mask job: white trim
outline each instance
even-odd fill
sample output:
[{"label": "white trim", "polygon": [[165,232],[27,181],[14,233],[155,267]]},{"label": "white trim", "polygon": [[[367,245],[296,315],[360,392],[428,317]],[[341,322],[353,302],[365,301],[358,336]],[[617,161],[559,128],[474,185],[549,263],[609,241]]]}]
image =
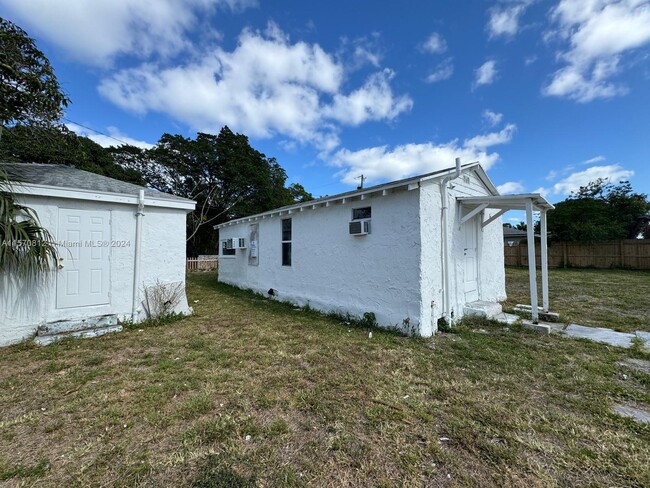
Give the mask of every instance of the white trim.
[{"label": "white trim", "polygon": [[461,218],[460,225],[464,224],[466,222],[471,219],[477,214],[481,212],[488,207],[488,203],[484,203],[479,205],[472,210],[464,216]]},{"label": "white trim", "polygon": [[548,257],[547,234],[547,212],[545,209],[541,211],[540,220],[541,248],[541,258],[542,280],[542,309],[545,313],[549,311],[549,297],[548,274]]},{"label": "white trim", "polygon": [[[230,225],[244,223],[248,217],[270,217],[281,215],[289,210],[295,210],[304,207],[314,210],[320,207],[329,207],[336,204],[344,203],[349,203],[354,199],[365,200],[377,196],[386,196],[398,191],[402,190],[406,191],[420,189],[422,182],[435,182],[455,172],[455,168],[451,168],[434,174],[422,175],[389,183],[379,185],[365,189],[361,189],[312,201],[300,203],[237,219],[213,226],[214,229],[219,229]],[[467,165],[462,166],[461,171],[475,169],[492,194],[499,195],[493,184],[492,184],[484,171],[478,162],[474,162]]]},{"label": "white trim", "polygon": [[483,228],[500,217],[501,216],[509,210],[507,209],[501,209],[495,214],[486,220],[481,223],[481,227]]},{"label": "white trim", "polygon": [[[13,192],[18,195],[40,196],[104,202],[119,203],[137,206],[139,202],[137,194],[126,194],[107,192],[100,192],[82,189],[72,189],[25,183],[22,182],[15,185]],[[195,210],[196,202],[192,201],[170,200],[147,196],[147,206],[168,208],[183,209],[189,211]]]},{"label": "white trim", "polygon": [[539,211],[543,209],[552,209],[555,207],[542,196],[536,193],[531,194],[498,195],[492,196],[460,197],[456,199],[466,206],[488,204],[488,208],[498,209],[519,210],[527,210],[529,202],[532,202],[533,210]]},{"label": "white trim", "polygon": [[527,241],[529,275],[530,294],[532,311],[531,319],[534,324],[537,324],[539,320],[538,315],[538,299],[537,290],[536,267],[535,242],[534,237],[534,223],[533,219],[534,199],[530,198],[526,202]]}]

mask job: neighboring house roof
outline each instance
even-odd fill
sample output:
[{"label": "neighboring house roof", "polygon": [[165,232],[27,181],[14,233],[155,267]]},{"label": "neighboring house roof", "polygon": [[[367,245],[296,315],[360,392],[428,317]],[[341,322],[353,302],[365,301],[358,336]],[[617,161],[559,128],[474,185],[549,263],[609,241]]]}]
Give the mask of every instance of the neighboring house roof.
[{"label": "neighboring house roof", "polygon": [[[504,238],[514,238],[521,237],[526,238],[527,236],[527,231],[521,230],[514,228],[507,227],[503,226],[503,232]],[[535,237],[540,237],[540,235],[539,234],[535,234],[534,233]]]},{"label": "neighboring house roof", "polygon": [[[105,200],[123,203],[136,203],[140,190],[144,190],[145,198],[145,205],[189,209],[193,209],[195,205],[194,201],[152,189],[64,165],[33,163],[2,163],[1,167],[6,171],[10,178],[16,183],[12,191],[18,194],[24,194],[95,200]],[[100,198],[104,196],[109,198]]]},{"label": "neighboring house roof", "polygon": [[[304,202],[289,205],[268,211],[237,219],[213,226],[217,229],[227,226],[280,214],[289,213],[293,211],[309,207],[328,206],[337,202],[359,197],[363,199],[371,194],[386,194],[390,191],[398,189],[414,189],[418,188],[420,183],[431,180],[437,180],[442,178],[455,172],[455,167],[451,167],[446,169],[391,182],[320,198]],[[478,176],[493,195],[498,195],[498,191],[481,166],[478,162],[462,165],[461,170],[474,169]]]}]

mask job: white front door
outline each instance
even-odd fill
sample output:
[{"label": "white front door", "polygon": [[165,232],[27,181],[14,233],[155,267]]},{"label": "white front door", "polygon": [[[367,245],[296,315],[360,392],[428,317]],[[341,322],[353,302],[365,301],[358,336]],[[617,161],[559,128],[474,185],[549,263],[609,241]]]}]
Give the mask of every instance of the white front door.
[{"label": "white front door", "polygon": [[478,287],[478,261],[477,242],[478,238],[477,233],[477,220],[474,218],[462,225],[463,243],[463,263],[464,275],[463,284],[466,304],[467,303],[479,300]]},{"label": "white front door", "polygon": [[57,238],[59,245],[59,270],[57,274],[57,289],[56,304],[57,308],[81,307],[108,304],[109,300],[110,274],[110,211],[104,211],[65,209],[59,209],[58,228]]}]

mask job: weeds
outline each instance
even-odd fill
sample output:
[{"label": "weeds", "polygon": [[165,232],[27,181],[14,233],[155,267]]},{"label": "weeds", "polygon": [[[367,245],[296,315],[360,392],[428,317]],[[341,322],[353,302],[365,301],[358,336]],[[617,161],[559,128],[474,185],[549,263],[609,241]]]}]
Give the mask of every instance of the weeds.
[{"label": "weeds", "polygon": [[330,317],[218,284],[209,273],[189,276],[188,292],[197,314],[159,328],[136,325],[124,332],[89,340],[64,341],[45,348],[8,347],[0,355],[0,475],[11,484],[47,486],[389,486],[650,486],[650,427],[610,413],[612,403],[650,405],[647,374],[624,365],[645,364],[650,353],[522,332],[487,320],[465,319],[449,334],[439,334],[424,342],[372,327],[372,341],[368,337],[369,323],[358,326],[347,317]]}]

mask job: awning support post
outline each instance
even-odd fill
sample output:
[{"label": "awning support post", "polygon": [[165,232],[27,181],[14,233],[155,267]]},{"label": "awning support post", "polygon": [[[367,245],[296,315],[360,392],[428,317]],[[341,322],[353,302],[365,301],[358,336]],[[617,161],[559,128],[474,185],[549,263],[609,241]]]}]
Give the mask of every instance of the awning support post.
[{"label": "awning support post", "polygon": [[532,323],[537,324],[539,320],[538,315],[538,299],[537,292],[536,269],[535,244],[534,235],[533,208],[533,200],[529,198],[526,202],[527,236],[528,260],[529,270],[530,292],[531,303]]},{"label": "awning support post", "polygon": [[540,222],[541,244],[541,260],[542,282],[542,292],[543,310],[546,314],[549,310],[548,275],[548,262],[547,239],[547,213],[546,209],[541,209]]}]

